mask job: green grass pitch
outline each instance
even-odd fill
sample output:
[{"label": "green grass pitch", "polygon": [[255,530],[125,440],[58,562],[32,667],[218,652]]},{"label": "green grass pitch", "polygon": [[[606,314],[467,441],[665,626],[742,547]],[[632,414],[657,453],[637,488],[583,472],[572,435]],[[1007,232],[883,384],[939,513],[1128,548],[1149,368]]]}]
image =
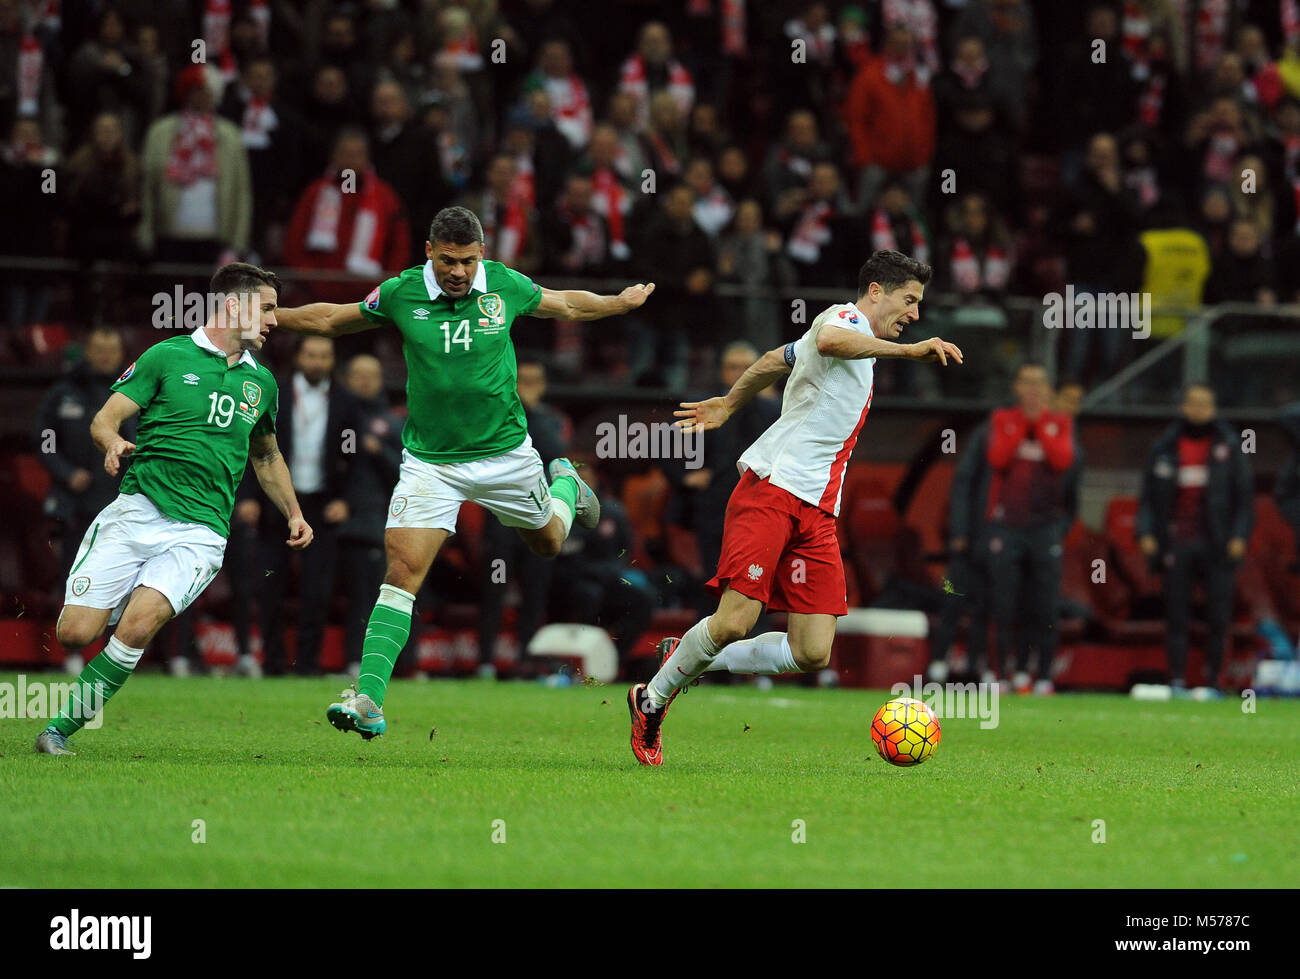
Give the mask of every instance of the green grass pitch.
[{"label": "green grass pitch", "polygon": [[630,754],[623,685],[548,689],[536,684],[398,680],[387,697],[388,735],[369,743],[330,728],[323,713],[343,684],[329,680],[174,679],[146,674],[134,677],[107,709],[103,729],[80,732],[75,759],[32,755],[41,721],[0,719],[0,887],[626,886],[1207,887],[1293,886],[1300,877],[1300,702],[1261,699],[1252,715],[1238,701],[1142,703],[1116,696],[1003,697],[996,730],[981,730],[978,720],[943,719],[943,742],[934,758],[915,770],[894,769],[876,757],[867,729],[883,692],[701,685],[675,703],[665,725],[666,766],[641,769]]}]

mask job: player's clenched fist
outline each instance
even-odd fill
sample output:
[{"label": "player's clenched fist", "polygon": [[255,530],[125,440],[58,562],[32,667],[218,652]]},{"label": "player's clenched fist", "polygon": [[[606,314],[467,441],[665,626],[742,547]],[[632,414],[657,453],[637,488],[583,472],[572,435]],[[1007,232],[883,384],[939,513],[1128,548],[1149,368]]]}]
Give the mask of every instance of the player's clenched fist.
[{"label": "player's clenched fist", "polygon": [[731,414],[724,397],[715,397],[702,402],[681,403],[681,408],[673,413],[680,420],[676,423],[686,432],[705,431],[718,428],[727,421]]},{"label": "player's clenched fist", "polygon": [[953,343],[935,337],[927,340],[917,342],[910,345],[913,351],[913,359],[928,362],[938,361],[947,366],[948,358],[952,358],[957,364],[961,364],[963,360],[961,350]]},{"label": "player's clenched fist", "polygon": [[619,294],[619,298],[625,307],[625,312],[641,307],[655,288],[654,282],[646,284],[642,283],[626,288]]},{"label": "player's clenched fist", "polygon": [[300,516],[289,519],[288,523],[290,535],[286,543],[293,549],[304,549],[313,541],[314,533],[312,529],[303,518]]},{"label": "player's clenched fist", "polygon": [[136,445],[124,439],[118,439],[109,445],[105,454],[104,468],[108,474],[114,476],[118,475],[121,465],[121,459],[131,455],[136,450]]}]

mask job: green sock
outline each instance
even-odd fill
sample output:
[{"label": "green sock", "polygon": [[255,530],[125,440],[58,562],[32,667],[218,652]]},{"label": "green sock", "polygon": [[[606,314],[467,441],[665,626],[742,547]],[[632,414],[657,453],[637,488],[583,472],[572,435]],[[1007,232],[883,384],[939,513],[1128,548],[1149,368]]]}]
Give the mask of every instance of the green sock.
[{"label": "green sock", "polygon": [[69,738],[83,727],[121,687],[132,673],[132,669],[117,663],[104,652],[87,662],[75,682],[67,703],[50,725]]},{"label": "green sock", "polygon": [[414,596],[394,586],[385,584],[381,587],[379,598],[372,612],[364,639],[358,686],[359,693],[367,695],[381,708],[397,658],[409,637]]},{"label": "green sock", "polygon": [[561,476],[549,486],[552,497],[562,502],[567,506],[569,513],[569,518],[566,522],[566,537],[568,527],[571,527],[576,511],[576,501],[578,493],[578,486],[576,480],[570,476]]}]

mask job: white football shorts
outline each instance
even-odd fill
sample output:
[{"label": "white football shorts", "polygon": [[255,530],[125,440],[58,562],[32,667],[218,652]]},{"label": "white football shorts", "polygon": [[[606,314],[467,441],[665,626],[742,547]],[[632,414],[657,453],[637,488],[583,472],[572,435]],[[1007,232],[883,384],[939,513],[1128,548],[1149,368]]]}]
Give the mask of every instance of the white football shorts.
[{"label": "white football shorts", "polygon": [[221,568],[227,541],[207,526],[174,520],[162,514],[152,502],[142,494],[120,495],[97,515],[84,536],[65,587],[65,605],[113,610],[109,624],[116,624],[136,586],[147,586],[163,593],[179,616],[202,592]]},{"label": "white football shorts", "polygon": [[386,526],[390,528],[435,528],[455,532],[460,506],[468,500],[491,511],[504,526],[538,529],[546,526],[552,515],[552,499],[540,456],[534,448],[530,436],[514,450],[484,459],[457,463],[433,464],[420,460],[404,450],[399,478],[390,501]]}]

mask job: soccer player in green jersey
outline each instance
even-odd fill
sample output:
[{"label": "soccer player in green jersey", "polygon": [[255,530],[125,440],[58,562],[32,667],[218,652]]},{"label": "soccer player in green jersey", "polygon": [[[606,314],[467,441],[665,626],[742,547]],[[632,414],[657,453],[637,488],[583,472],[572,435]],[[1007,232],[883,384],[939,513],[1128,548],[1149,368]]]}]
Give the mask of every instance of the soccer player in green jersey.
[{"label": "soccer player in green jersey", "polygon": [[597,526],[600,502],[567,458],[551,462],[548,481],[527,431],[524,412],[516,390],[516,357],[509,330],[516,317],[528,315],[567,320],[592,320],[635,310],[653,291],[654,283],[631,286],[616,296],[546,289],[499,263],[483,259],[483,230],[477,217],[465,207],[450,207],[435,215],[426,244],[427,262],[386,280],[357,305],[320,303],[278,311],[279,326],[295,332],[334,336],[394,325],[401,333],[408,372],[403,462],[388,512],[386,531],[387,572],[365,636],[357,692],[326,710],[329,721],[343,731],[357,731],[366,741],[386,731],[382,705],[397,655],[408,640],[414,597],[444,541],[455,531],[460,505],[468,499],[487,508],[505,525],[515,527],[533,552],[546,558],[557,555],[575,519],[584,527]]},{"label": "soccer player in green jersey", "polygon": [[[236,489],[251,455],[255,474],[268,497],[288,519],[291,547],[305,548],[314,534],[302,517],[286,463],[279,453],[275,432],[279,393],[273,374],[253,358],[274,326],[280,280],[272,273],[240,262],[221,267],[210,281],[210,315],[203,328],[154,344],[126,369],[91,425],[92,438],[105,454],[105,471],[115,476],[128,456],[132,460],[115,501],[101,511],[85,534],[67,581],[64,606],[55,629],[63,646],[78,651],[99,637],[108,625],[117,625],[102,654],[87,662],[62,713],[37,737],[37,753],[70,754],[67,738],[80,729],[125,682],[158,630],[195,600],[221,568]],[[120,425],[139,411],[140,419],[135,444],[120,437]]]}]

